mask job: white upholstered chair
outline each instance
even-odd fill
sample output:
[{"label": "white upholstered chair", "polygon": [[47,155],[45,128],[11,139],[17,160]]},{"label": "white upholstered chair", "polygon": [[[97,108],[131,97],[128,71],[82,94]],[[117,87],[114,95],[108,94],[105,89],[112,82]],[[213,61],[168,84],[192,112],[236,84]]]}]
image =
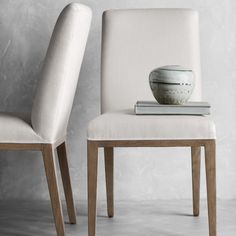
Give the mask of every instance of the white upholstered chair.
[{"label": "white upholstered chair", "polygon": [[104,148],[108,213],[109,217],[113,217],[113,147],[191,147],[193,191],[193,216],[199,216],[200,160],[200,151],[203,146],[205,153],[209,219],[209,236],[216,236],[216,191],[215,168],[215,130],[214,123],[206,116],[179,116],[175,115],[169,116],[136,116],[132,109],[137,100],[154,100],[149,86],[148,79],[149,72],[154,68],[165,65],[182,65],[194,69],[196,84],[191,100],[201,100],[201,80],[199,46],[199,31],[198,14],[195,10],[179,9],[138,9],[134,10],[111,10],[104,13],[103,18],[102,53],[101,80],[101,106],[102,114],[89,123],[88,130],[88,200],[89,236],[95,236],[97,175],[98,147]]},{"label": "white upholstered chair", "polygon": [[86,6],[75,3],[71,3],[63,10],[58,19],[51,38],[38,87],[31,114],[27,115],[21,115],[0,113],[0,149],[29,150],[37,150],[42,152],[51,201],[57,233],[58,236],[62,236],[65,234],[64,223],[59,193],[55,161],[54,149],[57,149],[60,167],[68,211],[69,219],[70,223],[76,223],[76,214],[74,206],[65,145],[67,126],[73,102],[82,61],[84,53],[91,20],[91,10]]}]

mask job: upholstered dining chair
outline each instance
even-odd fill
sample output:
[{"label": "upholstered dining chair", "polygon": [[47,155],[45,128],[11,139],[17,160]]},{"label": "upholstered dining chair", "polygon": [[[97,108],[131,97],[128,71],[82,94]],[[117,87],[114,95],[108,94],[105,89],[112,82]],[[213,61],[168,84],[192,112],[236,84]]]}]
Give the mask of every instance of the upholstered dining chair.
[{"label": "upholstered dining chair", "polygon": [[42,152],[45,169],[57,233],[58,236],[62,236],[65,234],[64,223],[58,185],[54,149],[58,150],[57,151],[67,206],[70,223],[76,223],[76,214],[74,205],[70,178],[66,152],[66,131],[69,118],[76,89],[79,74],[89,31],[91,19],[91,11],[89,7],[76,3],[72,3],[65,7],[58,19],[54,29],[46,55],[31,114],[21,115],[0,113],[0,149],[17,150],[37,150]]},{"label": "upholstered dining chair", "polygon": [[190,100],[201,101],[201,80],[199,46],[199,29],[198,14],[195,10],[181,9],[136,9],[134,10],[114,10],[106,11],[103,16],[101,83],[101,108],[102,114],[90,122],[88,126],[88,135],[87,139],[88,155],[88,226],[89,236],[95,236],[96,218],[96,203],[98,148],[104,148],[105,160],[105,169],[108,211],[108,217],[114,217],[113,180],[113,148],[118,147],[186,147],[191,148],[193,193],[193,216],[199,216],[200,174],[200,155],[201,147],[204,147],[205,153],[209,221],[209,236],[216,236],[216,190],[215,167],[215,126],[209,117],[205,116],[164,115],[160,116],[135,115],[132,109],[137,100],[154,100],[148,82],[149,72],[154,68],[165,65],[181,65],[191,68],[195,74],[195,89]]}]

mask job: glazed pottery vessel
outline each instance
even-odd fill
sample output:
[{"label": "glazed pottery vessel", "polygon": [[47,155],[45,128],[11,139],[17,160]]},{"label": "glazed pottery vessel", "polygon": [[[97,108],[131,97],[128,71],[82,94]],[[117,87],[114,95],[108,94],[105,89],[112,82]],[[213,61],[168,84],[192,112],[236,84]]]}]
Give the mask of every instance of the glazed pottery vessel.
[{"label": "glazed pottery vessel", "polygon": [[167,104],[180,105],[186,103],[190,97],[194,88],[194,75],[192,70],[183,67],[178,65],[170,65],[161,67],[155,69],[150,73],[149,77],[149,81],[152,92],[154,96],[158,103],[163,104]]}]

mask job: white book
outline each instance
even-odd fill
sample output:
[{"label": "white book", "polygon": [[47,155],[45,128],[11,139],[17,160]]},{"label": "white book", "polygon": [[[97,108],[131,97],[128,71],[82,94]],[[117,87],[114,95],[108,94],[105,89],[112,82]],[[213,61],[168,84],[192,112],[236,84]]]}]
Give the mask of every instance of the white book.
[{"label": "white book", "polygon": [[135,113],[138,115],[156,115],[154,114],[161,115],[166,115],[164,114],[173,115],[209,115],[210,113],[210,104],[207,102],[188,102],[182,105],[166,105],[160,104],[154,101],[137,101],[134,108],[135,108]]}]

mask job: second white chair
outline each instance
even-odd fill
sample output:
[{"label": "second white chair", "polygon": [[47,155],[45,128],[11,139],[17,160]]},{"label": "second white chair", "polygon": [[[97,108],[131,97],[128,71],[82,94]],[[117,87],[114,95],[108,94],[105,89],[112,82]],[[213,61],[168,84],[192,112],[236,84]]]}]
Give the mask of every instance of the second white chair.
[{"label": "second white chair", "polygon": [[80,70],[89,31],[92,13],[89,7],[80,4],[72,3],[65,8],[60,15],[55,26],[47,53],[33,106],[32,113],[23,115],[0,113],[0,150],[37,150],[42,152],[52,207],[56,227],[57,235],[61,236],[65,235],[65,229],[57,179],[57,174],[55,161],[55,149],[57,150],[68,212],[70,223],[76,223],[76,213],[74,205],[66,151],[66,138],[68,121],[72,107]]}]

